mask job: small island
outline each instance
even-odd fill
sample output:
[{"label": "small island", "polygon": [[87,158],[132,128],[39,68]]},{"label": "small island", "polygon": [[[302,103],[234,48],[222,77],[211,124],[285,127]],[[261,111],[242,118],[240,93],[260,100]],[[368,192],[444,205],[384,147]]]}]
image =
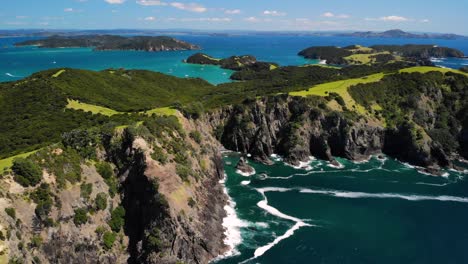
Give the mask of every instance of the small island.
[{"label": "small island", "polygon": [[224,69],[227,69],[237,71],[246,70],[246,69],[254,71],[270,70],[278,67],[278,64],[269,62],[261,62],[257,61],[256,57],[250,55],[236,56],[232,56],[228,58],[222,59],[214,58],[206,54],[200,53],[196,53],[188,58],[185,62],[193,64],[210,65],[214,65],[219,66]]},{"label": "small island", "polygon": [[463,58],[465,53],[455,49],[444,47],[439,47],[435,45],[417,45],[409,44],[407,45],[376,45],[369,47],[365,47],[357,45],[353,45],[341,48],[342,47],[328,46],[321,46],[311,47],[303,50],[297,54],[308,59],[318,59],[323,61],[323,63],[337,65],[346,65],[367,64],[386,63],[394,61],[405,61],[414,63],[415,65],[432,66],[430,59],[433,58],[444,58],[448,57]]},{"label": "small island", "polygon": [[92,47],[95,51],[116,50],[131,50],[152,52],[169,51],[194,50],[200,50],[199,46],[173,38],[165,36],[141,36],[127,37],[111,35],[84,35],[80,36],[52,36],[44,39],[23,41],[25,42],[14,43],[16,47],[26,46],[37,46],[41,48],[77,48]]}]

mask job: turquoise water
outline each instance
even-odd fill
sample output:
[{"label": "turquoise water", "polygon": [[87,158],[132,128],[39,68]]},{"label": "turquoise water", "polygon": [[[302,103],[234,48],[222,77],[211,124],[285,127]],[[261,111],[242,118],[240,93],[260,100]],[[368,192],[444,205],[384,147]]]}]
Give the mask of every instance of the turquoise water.
[{"label": "turquoise water", "polygon": [[[36,47],[25,47],[15,48],[13,44],[30,38],[0,38],[0,81],[11,81],[20,79],[38,71],[53,68],[67,67],[100,70],[111,68],[144,69],[156,71],[180,77],[200,77],[214,84],[228,82],[231,71],[221,69],[217,67],[186,64],[182,61],[197,51],[185,51],[152,53],[129,51],[116,51],[94,52],[90,49],[86,48],[56,49],[40,49]],[[202,46],[202,51],[216,57],[223,57],[248,54],[256,56],[259,60],[275,62],[281,65],[300,65],[318,63],[313,60],[308,60],[296,55],[299,51],[309,46],[326,45],[344,46],[354,44],[366,45],[381,44],[405,44],[409,43],[424,44],[435,44],[459,49],[468,54],[468,40],[393,39],[334,37],[290,36],[207,36],[179,35],[174,37]],[[435,63],[445,67],[457,68],[468,65],[468,59],[445,59]]]},{"label": "turquoise water", "polygon": [[237,254],[217,262],[222,264],[235,263],[416,263],[468,263],[468,182],[466,178],[468,171],[464,173],[450,171],[442,177],[421,174],[414,168],[391,159],[382,160],[375,158],[361,164],[339,159],[344,168],[333,168],[325,161],[314,160],[310,164],[309,170],[292,168],[278,160],[272,167],[251,162],[257,174],[247,177],[237,174],[234,167],[238,160],[238,156],[233,154],[225,156],[225,163],[227,176],[226,185],[229,194],[235,203],[238,221],[229,220],[231,228],[237,226],[243,241],[236,247]]}]

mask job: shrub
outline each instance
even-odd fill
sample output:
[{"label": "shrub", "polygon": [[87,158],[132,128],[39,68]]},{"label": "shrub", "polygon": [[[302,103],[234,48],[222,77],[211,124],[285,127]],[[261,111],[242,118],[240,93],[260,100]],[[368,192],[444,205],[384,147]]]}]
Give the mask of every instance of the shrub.
[{"label": "shrub", "polygon": [[190,170],[187,166],[179,164],[176,164],[176,172],[179,177],[184,181],[188,181],[188,177],[190,176]]},{"label": "shrub", "polygon": [[13,163],[12,169],[15,174],[15,180],[21,185],[25,187],[37,185],[41,180],[42,176],[42,172],[40,167],[36,164],[30,160],[22,158],[16,158]]},{"label": "shrub", "polygon": [[125,209],[121,206],[119,206],[113,210],[111,214],[111,218],[108,224],[109,224],[110,228],[115,232],[119,232],[123,226],[125,222],[125,218],[124,220],[125,214]]},{"label": "shrub", "polygon": [[82,183],[80,187],[80,196],[86,200],[87,201],[88,201],[92,192],[93,186],[91,183]]},{"label": "shrub", "polygon": [[164,244],[160,237],[160,231],[158,228],[154,228],[147,234],[146,239],[146,248],[147,248],[152,250],[161,251],[164,245]]},{"label": "shrub", "polygon": [[112,168],[110,164],[106,162],[100,162],[95,165],[96,167],[97,172],[101,175],[108,186],[109,188],[109,193],[111,197],[114,197],[117,192],[118,184],[114,176],[114,173]]},{"label": "shrub", "polygon": [[196,143],[200,144],[202,139],[201,138],[201,133],[197,131],[191,131],[189,135]]},{"label": "shrub", "polygon": [[166,154],[164,153],[163,149],[155,145],[153,147],[153,152],[151,155],[152,159],[157,161],[164,165],[165,164],[167,163],[168,158]]},{"label": "shrub", "polygon": [[109,250],[112,249],[113,246],[115,242],[116,238],[116,233],[107,231],[107,232],[104,233],[103,238],[103,242],[105,249]]},{"label": "shrub", "polygon": [[16,219],[16,213],[15,208],[14,208],[8,207],[10,208],[5,208],[5,211],[7,214],[8,215],[13,219]]},{"label": "shrub", "polygon": [[96,169],[99,174],[105,179],[109,179],[109,178],[113,177],[113,172],[112,168],[109,163],[105,162],[100,162],[96,164]]},{"label": "shrub", "polygon": [[52,194],[49,185],[45,183],[42,183],[35,191],[30,194],[30,198],[37,204],[35,211],[36,216],[42,221],[44,222],[48,220],[48,216],[52,207],[53,203]]},{"label": "shrub", "polygon": [[195,200],[191,197],[190,197],[188,201],[188,205],[193,208],[196,204]]},{"label": "shrub", "polygon": [[29,247],[32,248],[38,248],[42,245],[43,241],[41,236],[37,235],[34,235],[31,239],[30,244],[29,242]]},{"label": "shrub", "polygon": [[79,226],[83,224],[87,223],[88,219],[87,210],[84,208],[79,208],[74,210],[75,214],[73,220],[76,226]]},{"label": "shrub", "polygon": [[102,193],[98,193],[95,200],[95,206],[97,210],[105,210],[107,207],[107,196],[106,194],[101,192]]}]

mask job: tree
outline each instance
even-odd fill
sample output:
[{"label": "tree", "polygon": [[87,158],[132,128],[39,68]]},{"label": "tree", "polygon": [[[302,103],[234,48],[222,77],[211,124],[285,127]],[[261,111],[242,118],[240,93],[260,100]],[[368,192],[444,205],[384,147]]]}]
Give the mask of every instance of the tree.
[{"label": "tree", "polygon": [[42,172],[40,167],[36,164],[30,160],[23,158],[16,158],[13,163],[12,169],[15,174],[14,179],[21,185],[25,187],[38,185],[37,184],[41,181],[42,177]]},{"label": "tree", "polygon": [[79,226],[86,223],[88,220],[87,210],[84,208],[79,208],[74,210],[75,213],[74,218],[73,220],[76,226]]},{"label": "tree", "polygon": [[124,218],[125,216],[125,209],[121,206],[119,206],[113,210],[111,214],[111,219],[108,224],[114,232],[119,232],[123,226],[125,222]]}]

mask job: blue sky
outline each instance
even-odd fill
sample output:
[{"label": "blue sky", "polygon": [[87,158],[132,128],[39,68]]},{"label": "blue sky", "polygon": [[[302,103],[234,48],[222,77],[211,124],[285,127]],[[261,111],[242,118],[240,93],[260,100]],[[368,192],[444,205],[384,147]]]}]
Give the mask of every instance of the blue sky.
[{"label": "blue sky", "polygon": [[411,31],[455,33],[468,35],[468,0],[446,0],[442,1],[420,0],[271,0],[238,0],[234,1],[212,0],[58,0],[2,0],[0,12],[0,29],[36,28],[65,29],[111,29],[118,28],[163,29],[182,28],[191,29],[228,30],[303,30],[314,31],[337,30],[384,30],[396,28]]}]

